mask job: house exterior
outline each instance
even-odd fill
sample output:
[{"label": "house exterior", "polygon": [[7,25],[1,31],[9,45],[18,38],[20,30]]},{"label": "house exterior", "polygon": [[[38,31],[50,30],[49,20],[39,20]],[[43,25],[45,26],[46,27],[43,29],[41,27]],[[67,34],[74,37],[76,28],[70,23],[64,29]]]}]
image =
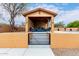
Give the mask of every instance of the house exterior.
[{"label": "house exterior", "polygon": [[[70,28],[66,29],[67,31],[63,31],[66,30],[62,28],[59,28],[62,30],[58,31],[55,31],[54,24],[54,18],[57,14],[55,12],[47,10],[48,9],[38,8],[30,11],[28,11],[23,13],[24,18],[25,16],[26,21],[25,32],[14,32],[0,33],[0,48],[29,48],[29,45],[49,45],[51,49],[52,48],[79,48],[79,33],[78,31],[76,32],[69,31],[71,32],[68,31],[68,30],[71,30],[69,29]],[[71,28],[75,31],[77,29],[75,28],[73,29],[74,28]],[[57,28],[56,30],[58,30]]]}]

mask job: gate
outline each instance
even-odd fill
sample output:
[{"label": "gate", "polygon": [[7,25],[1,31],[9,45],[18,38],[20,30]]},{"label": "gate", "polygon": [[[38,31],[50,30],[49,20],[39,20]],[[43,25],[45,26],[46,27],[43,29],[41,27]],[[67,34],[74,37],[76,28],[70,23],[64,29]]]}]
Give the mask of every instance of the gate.
[{"label": "gate", "polygon": [[49,45],[50,44],[49,33],[30,33],[29,36],[29,42],[28,40],[29,45]]}]

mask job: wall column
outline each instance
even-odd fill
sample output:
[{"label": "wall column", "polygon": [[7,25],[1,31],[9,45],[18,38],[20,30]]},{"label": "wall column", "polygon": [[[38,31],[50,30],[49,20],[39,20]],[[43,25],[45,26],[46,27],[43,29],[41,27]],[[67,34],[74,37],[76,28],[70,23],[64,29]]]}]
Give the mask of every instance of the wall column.
[{"label": "wall column", "polygon": [[27,34],[28,32],[28,17],[26,17],[26,23],[25,30]]},{"label": "wall column", "polygon": [[54,31],[54,17],[51,17],[51,33],[55,32]]},{"label": "wall column", "polygon": [[54,17],[52,15],[51,20],[51,28],[50,39],[50,44],[51,42],[50,47],[53,48],[53,44],[54,36]]},{"label": "wall column", "polygon": [[26,22],[25,27],[26,39],[26,47],[28,47],[28,17],[26,15]]}]

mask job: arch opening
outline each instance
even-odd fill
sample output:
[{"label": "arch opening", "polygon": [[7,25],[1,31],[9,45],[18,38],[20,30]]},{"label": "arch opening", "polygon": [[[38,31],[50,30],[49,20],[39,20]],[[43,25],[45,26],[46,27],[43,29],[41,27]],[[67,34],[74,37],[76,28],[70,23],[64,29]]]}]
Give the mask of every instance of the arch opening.
[{"label": "arch opening", "polygon": [[29,17],[29,32],[50,32],[51,28],[51,24],[49,23],[51,23],[50,18],[52,17]]}]

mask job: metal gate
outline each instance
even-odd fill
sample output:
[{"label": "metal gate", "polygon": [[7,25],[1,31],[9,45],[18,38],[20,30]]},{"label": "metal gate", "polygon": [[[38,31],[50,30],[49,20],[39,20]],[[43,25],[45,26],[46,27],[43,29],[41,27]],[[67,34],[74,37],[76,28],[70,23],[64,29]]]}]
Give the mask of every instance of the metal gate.
[{"label": "metal gate", "polygon": [[29,36],[29,42],[28,40],[29,45],[49,45],[50,43],[49,33],[30,33]]}]

